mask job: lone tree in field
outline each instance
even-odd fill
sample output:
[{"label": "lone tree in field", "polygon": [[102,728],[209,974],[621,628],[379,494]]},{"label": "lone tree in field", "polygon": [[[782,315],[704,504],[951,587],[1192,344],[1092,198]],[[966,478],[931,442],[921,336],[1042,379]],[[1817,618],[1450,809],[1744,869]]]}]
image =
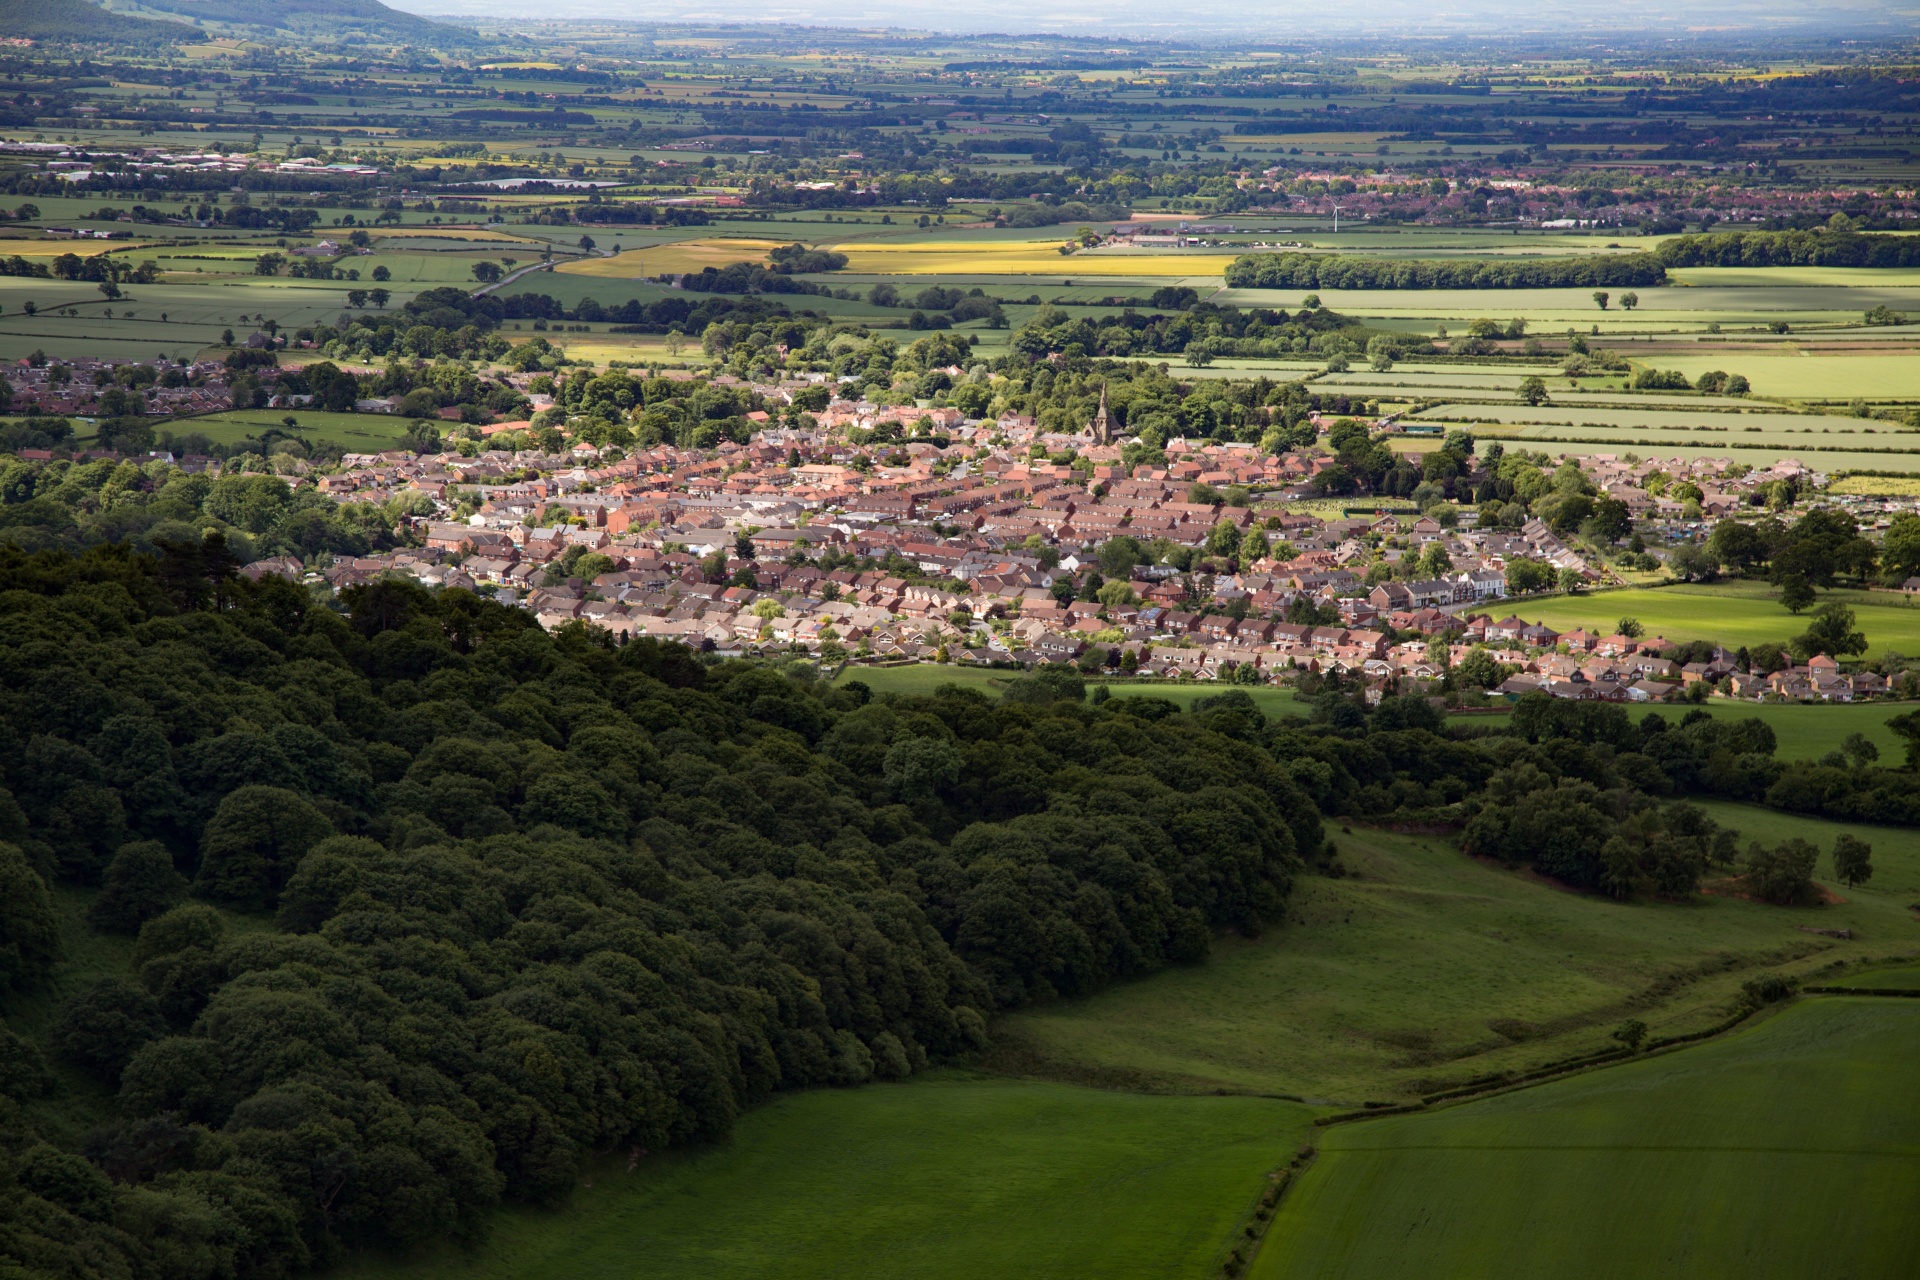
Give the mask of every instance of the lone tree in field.
[{"label": "lone tree in field", "polygon": [[1636,1019],[1628,1019],[1611,1033],[1611,1037],[1622,1044],[1629,1052],[1638,1053],[1647,1036],[1648,1029],[1645,1023]]},{"label": "lone tree in field", "polygon": [[1521,400],[1527,404],[1536,406],[1545,403],[1549,399],[1547,387],[1543,379],[1537,376],[1528,376],[1520,383],[1518,393]]},{"label": "lone tree in field", "polygon": [[502,271],[499,265],[493,262],[484,260],[473,263],[471,270],[474,278],[483,283],[495,283],[502,277]]},{"label": "lone tree in field", "polygon": [[1607,291],[1601,290],[1597,290],[1593,292],[1592,297],[1600,309],[1604,311],[1608,309],[1610,299],[1610,295]]},{"label": "lone tree in field", "polygon": [[1851,888],[1870,879],[1872,875],[1871,856],[1871,846],[1849,833],[1843,833],[1837,837],[1832,853],[1834,874]]},{"label": "lone tree in field", "polygon": [[1636,292],[1629,291],[1621,296],[1620,301],[1623,308],[1630,312],[1636,308],[1640,300]]},{"label": "lone tree in field", "polygon": [[1817,596],[1814,588],[1803,575],[1791,574],[1785,577],[1781,584],[1780,603],[1792,613],[1798,614],[1815,603]]}]

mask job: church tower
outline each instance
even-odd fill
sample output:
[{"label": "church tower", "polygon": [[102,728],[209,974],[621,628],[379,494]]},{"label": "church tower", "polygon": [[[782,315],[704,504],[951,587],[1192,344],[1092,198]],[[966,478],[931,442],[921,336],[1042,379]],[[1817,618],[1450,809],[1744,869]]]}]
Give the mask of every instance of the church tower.
[{"label": "church tower", "polygon": [[1096,414],[1089,427],[1095,443],[1102,446],[1110,444],[1112,440],[1112,425],[1108,406],[1107,385],[1103,382]]}]

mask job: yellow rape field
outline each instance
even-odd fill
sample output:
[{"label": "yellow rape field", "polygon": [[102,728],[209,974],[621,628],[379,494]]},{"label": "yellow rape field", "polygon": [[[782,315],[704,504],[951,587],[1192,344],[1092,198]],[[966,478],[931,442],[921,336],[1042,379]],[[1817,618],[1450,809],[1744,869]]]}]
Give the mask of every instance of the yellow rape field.
[{"label": "yellow rape field", "polygon": [[27,258],[56,257],[70,253],[80,257],[91,257],[113,250],[125,250],[144,247],[143,242],[61,239],[19,239],[0,237],[0,257],[18,256]]},{"label": "yellow rape field", "polygon": [[742,261],[765,262],[769,250],[791,242],[786,240],[710,238],[684,241],[627,250],[610,257],[591,258],[566,262],[556,268],[558,272],[616,279],[634,279],[653,276],[665,272],[692,272],[709,266],[722,267]]},{"label": "yellow rape field", "polygon": [[852,242],[823,246],[849,256],[848,270],[866,274],[899,275],[1039,275],[1076,277],[1197,277],[1218,279],[1237,255],[1128,252],[1083,252],[1065,256],[1058,252],[1058,240],[1023,242]]}]

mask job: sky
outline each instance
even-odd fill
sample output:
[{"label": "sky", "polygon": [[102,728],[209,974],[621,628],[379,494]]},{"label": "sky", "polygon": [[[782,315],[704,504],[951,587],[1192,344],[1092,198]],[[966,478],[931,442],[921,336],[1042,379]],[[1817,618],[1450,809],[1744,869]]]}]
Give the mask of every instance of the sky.
[{"label": "sky", "polygon": [[660,0],[643,6],[622,0],[388,0],[394,7],[429,16],[485,18],[624,19],[642,23],[691,21],[774,22],[847,27],[888,27],[963,33],[1110,35],[1198,40],[1250,35],[1267,40],[1309,40],[1320,36],[1405,38],[1425,36],[1564,37],[1575,34],[1636,42],[1653,38],[1693,39],[1773,34],[1825,37],[1854,33],[1884,36],[1920,34],[1920,0],[1607,0],[1603,3],[1550,0],[1373,0],[1365,4],[1283,4],[1219,0],[970,0],[960,5],[941,0]]}]

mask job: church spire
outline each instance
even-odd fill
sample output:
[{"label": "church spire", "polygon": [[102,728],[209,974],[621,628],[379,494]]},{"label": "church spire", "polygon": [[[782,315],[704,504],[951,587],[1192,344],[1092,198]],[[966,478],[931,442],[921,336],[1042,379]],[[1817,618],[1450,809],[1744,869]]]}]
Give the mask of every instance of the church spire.
[{"label": "church spire", "polygon": [[1096,445],[1106,445],[1111,443],[1112,427],[1108,404],[1108,393],[1107,384],[1103,382],[1099,399],[1097,412],[1090,426]]}]

